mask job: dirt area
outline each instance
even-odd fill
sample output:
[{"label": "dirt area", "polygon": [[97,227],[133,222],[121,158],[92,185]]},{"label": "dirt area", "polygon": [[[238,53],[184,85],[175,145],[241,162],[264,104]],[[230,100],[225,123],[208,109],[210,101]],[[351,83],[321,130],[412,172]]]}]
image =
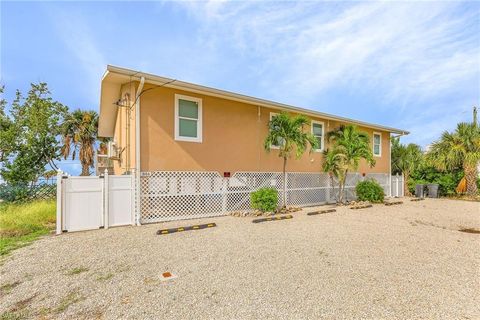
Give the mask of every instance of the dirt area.
[{"label": "dirt area", "polygon": [[[370,208],[352,210],[347,207],[339,207],[336,212],[307,216],[308,212],[331,208],[327,207],[309,208],[292,214],[294,218],[252,224],[252,218],[222,217],[84,232],[45,237],[31,245],[13,252],[0,267],[0,316],[4,318],[85,318],[114,319],[118,318],[183,319],[277,319],[357,318],[407,318],[480,319],[480,234],[458,231],[462,229],[480,230],[480,203],[430,198],[416,203],[403,198],[403,204],[390,206],[376,205]],[[156,235],[157,230],[215,221],[217,227],[160,235]],[[163,280],[161,275],[166,272],[173,274],[173,280]]]}]

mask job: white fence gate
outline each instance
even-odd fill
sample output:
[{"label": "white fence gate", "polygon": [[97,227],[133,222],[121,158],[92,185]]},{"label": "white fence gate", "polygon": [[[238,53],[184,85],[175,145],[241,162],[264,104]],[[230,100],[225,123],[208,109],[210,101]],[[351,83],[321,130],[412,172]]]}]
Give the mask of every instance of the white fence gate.
[{"label": "white fence gate", "polygon": [[[279,172],[237,172],[228,178],[223,177],[217,172],[175,171],[157,171],[153,172],[142,172],[140,180],[140,222],[145,223],[206,217],[224,215],[233,211],[250,209],[250,193],[263,187],[272,187],[278,190],[279,196],[283,191],[283,174]],[[337,182],[326,173],[287,173],[286,185],[287,205],[304,206],[320,205],[335,200]],[[347,200],[355,199],[355,187],[358,181],[368,178],[376,179],[384,189],[386,195],[390,195],[390,178],[388,174],[368,174],[364,177],[358,173],[352,173],[347,176],[345,191]],[[279,200],[283,201],[280,195]]]},{"label": "white fence gate", "polygon": [[57,235],[63,231],[76,231],[96,229],[111,226],[134,225],[134,181],[133,176],[114,176],[107,173],[103,176],[76,177],[70,176],[63,176],[60,171],[57,177],[57,227],[56,229]]},{"label": "white fence gate", "polygon": [[397,175],[399,174],[395,175],[392,175],[391,178],[391,196],[394,197],[402,197],[404,196],[403,179],[404,179],[403,175]]}]

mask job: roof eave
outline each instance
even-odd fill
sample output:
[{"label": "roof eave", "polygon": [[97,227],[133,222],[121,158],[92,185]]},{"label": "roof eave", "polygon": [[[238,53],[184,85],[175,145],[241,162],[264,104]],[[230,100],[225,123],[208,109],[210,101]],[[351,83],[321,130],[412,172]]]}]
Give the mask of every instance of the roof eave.
[{"label": "roof eave", "polygon": [[352,123],[357,125],[401,135],[407,135],[410,133],[405,130],[361,121],[303,108],[293,106],[276,102],[227,91],[204,86],[155,75],[115,66],[107,65],[107,72],[121,74],[127,77],[125,81],[140,80],[143,76],[146,82],[151,84],[160,85],[171,88],[208,95],[260,106],[276,109],[289,111],[317,117],[330,120],[348,123]]}]

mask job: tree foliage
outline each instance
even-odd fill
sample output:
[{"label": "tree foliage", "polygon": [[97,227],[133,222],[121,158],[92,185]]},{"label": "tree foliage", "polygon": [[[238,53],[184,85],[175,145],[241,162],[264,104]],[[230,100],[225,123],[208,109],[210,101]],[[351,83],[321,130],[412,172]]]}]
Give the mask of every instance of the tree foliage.
[{"label": "tree foliage", "polygon": [[76,110],[67,115],[65,121],[62,126],[62,138],[63,144],[61,150],[62,155],[66,160],[71,154],[73,161],[78,156],[82,166],[82,176],[86,176],[90,175],[89,168],[94,168],[95,145],[98,134],[98,114],[94,111]]},{"label": "tree foliage", "polygon": [[27,96],[25,97],[17,89],[16,96],[9,109],[9,113],[6,112],[6,101],[2,99],[0,106],[0,159],[1,165],[0,174],[4,180],[10,183],[27,183],[35,180],[43,174],[47,165],[56,169],[54,162],[60,158],[60,147],[58,137],[60,130],[60,126],[67,111],[67,107],[53,99],[46,83],[38,84],[32,84]]},{"label": "tree foliage", "polygon": [[411,195],[409,187],[410,175],[423,166],[424,162],[424,158],[423,153],[420,146],[415,144],[411,143],[407,145],[401,144],[399,138],[392,138],[391,149],[392,147],[392,156],[391,160],[392,170],[393,173],[403,173],[404,177],[404,195]]},{"label": "tree foliage", "polygon": [[264,143],[264,149],[269,153],[273,146],[278,146],[279,152],[279,157],[283,158],[283,182],[284,186],[283,195],[283,203],[286,204],[286,194],[285,190],[286,186],[286,169],[287,161],[294,153],[297,159],[303,155],[310,145],[310,152],[311,152],[318,147],[318,141],[310,132],[305,130],[310,124],[310,120],[302,115],[290,116],[286,111],[272,117],[272,118],[268,125],[269,131]]},{"label": "tree foliage", "polygon": [[478,194],[477,179],[478,175],[477,170],[477,166],[480,160],[480,127],[475,123],[459,123],[455,131],[451,132],[445,131],[439,140],[433,143],[431,149],[427,155],[428,162],[440,170],[450,172],[462,167],[467,183],[467,194],[474,195]]},{"label": "tree foliage", "polygon": [[327,138],[331,144],[331,148],[326,150],[324,154],[325,158],[323,165],[323,170],[330,173],[330,174],[338,179],[339,185],[338,202],[342,203],[344,200],[344,190],[347,175],[349,171],[355,171],[359,168],[360,160],[364,159],[372,168],[375,164],[371,148],[368,134],[359,130],[355,125],[342,125],[341,126],[332,131],[327,134]]}]

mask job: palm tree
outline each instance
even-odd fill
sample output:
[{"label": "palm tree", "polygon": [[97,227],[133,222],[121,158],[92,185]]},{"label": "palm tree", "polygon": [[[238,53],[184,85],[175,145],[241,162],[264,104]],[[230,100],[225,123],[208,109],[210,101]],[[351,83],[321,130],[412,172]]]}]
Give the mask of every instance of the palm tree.
[{"label": "palm tree", "polygon": [[[333,190],[335,192],[334,182],[334,178],[336,178],[340,181],[344,181],[344,176],[346,173],[346,158],[344,154],[335,149],[329,150],[328,149],[324,151],[324,157],[323,168],[325,172],[328,172]],[[339,200],[337,196],[337,201]]]},{"label": "palm tree", "polygon": [[62,127],[63,145],[61,149],[61,153],[65,159],[72,153],[72,159],[75,160],[77,153],[82,166],[81,176],[86,176],[90,175],[89,168],[94,168],[95,143],[97,138],[98,128],[98,114],[94,111],[75,110],[66,117]]},{"label": "palm tree", "polygon": [[477,165],[480,160],[480,129],[476,123],[473,123],[459,123],[455,131],[452,133],[445,131],[439,140],[432,144],[431,148],[427,156],[429,161],[438,169],[443,171],[448,170],[452,170],[456,168],[463,168],[467,186],[467,195],[475,195],[479,192],[476,184],[477,174]]},{"label": "palm tree", "polygon": [[325,153],[327,161],[324,161],[323,168],[325,172],[329,172],[335,176],[336,176],[339,182],[339,189],[338,202],[343,203],[345,183],[349,170],[353,171],[357,170],[361,159],[365,159],[370,166],[374,166],[375,162],[369,142],[368,134],[360,131],[353,125],[341,125],[340,127],[328,133],[327,137],[331,144],[332,142],[332,148]]},{"label": "palm tree", "polygon": [[274,116],[269,123],[269,132],[264,142],[264,149],[268,152],[271,150],[272,146],[278,147],[279,151],[279,157],[283,158],[283,206],[286,206],[286,169],[287,161],[292,155],[294,151],[297,159],[303,155],[309,144],[311,152],[318,147],[318,140],[309,132],[305,132],[304,128],[310,124],[310,120],[306,117],[302,115],[292,117],[287,113],[283,112]]},{"label": "palm tree", "polygon": [[410,178],[411,173],[418,169],[423,163],[423,159],[424,157],[420,146],[415,144],[411,143],[405,146],[399,142],[399,138],[393,138],[392,141],[392,160],[391,158],[392,170],[394,172],[399,172],[403,173],[404,177],[403,186],[405,195],[410,196],[411,194],[408,187],[408,182]]}]

